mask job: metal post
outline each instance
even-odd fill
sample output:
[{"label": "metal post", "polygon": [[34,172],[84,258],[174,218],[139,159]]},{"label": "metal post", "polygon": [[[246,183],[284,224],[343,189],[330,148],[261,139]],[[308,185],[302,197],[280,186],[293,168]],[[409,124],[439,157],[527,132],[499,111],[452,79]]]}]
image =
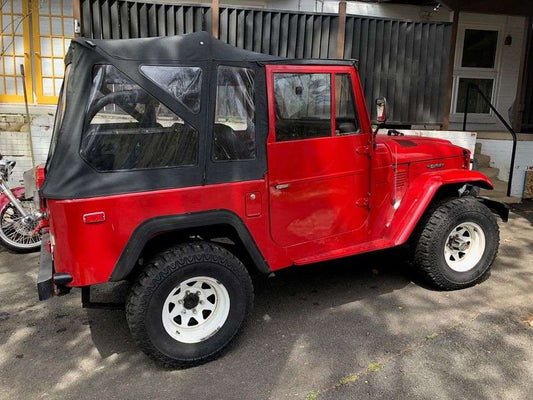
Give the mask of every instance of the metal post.
[{"label": "metal post", "polygon": [[24,98],[25,104],[26,115],[28,124],[29,146],[31,163],[32,163],[32,169],[35,165],[35,160],[34,156],[33,143],[31,129],[31,119],[29,111],[28,100],[27,96],[26,79],[24,65],[20,63],[20,69],[22,77],[23,89]]},{"label": "metal post", "polygon": [[463,123],[463,131],[466,131],[467,117],[468,113],[469,97],[470,88],[471,84],[469,83],[467,86],[466,96],[465,101],[465,107]]}]

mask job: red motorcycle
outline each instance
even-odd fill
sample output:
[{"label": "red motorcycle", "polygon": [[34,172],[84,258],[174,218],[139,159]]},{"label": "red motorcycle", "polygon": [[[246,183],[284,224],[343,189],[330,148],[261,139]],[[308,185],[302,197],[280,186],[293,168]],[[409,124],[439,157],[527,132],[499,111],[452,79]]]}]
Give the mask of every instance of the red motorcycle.
[{"label": "red motorcycle", "polygon": [[11,189],[8,184],[8,180],[17,161],[6,160],[0,153],[0,244],[12,251],[20,253],[26,253],[39,250],[41,245],[41,236],[37,229],[40,220],[42,216],[35,205],[32,196],[26,196],[24,187],[18,187]]}]

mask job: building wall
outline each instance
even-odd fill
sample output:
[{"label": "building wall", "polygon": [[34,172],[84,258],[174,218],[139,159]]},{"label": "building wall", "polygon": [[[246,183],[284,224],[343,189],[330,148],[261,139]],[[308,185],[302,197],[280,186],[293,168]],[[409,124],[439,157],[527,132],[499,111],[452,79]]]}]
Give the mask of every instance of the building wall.
[{"label": "building wall", "polygon": [[[508,182],[512,148],[512,141],[508,140],[482,139],[478,139],[478,142],[482,144],[481,153],[491,157],[490,166],[499,169],[498,179]],[[521,140],[517,142],[517,146],[511,192],[512,196],[521,198],[523,194],[524,186],[525,173],[528,167],[533,165],[533,141],[527,140]]]}]

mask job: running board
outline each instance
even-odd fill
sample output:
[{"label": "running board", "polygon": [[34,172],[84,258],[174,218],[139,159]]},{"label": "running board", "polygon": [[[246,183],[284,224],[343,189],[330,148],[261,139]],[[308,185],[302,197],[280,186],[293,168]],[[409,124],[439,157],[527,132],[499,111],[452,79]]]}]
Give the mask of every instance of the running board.
[{"label": "running board", "polygon": [[319,254],[314,256],[302,258],[294,261],[294,265],[303,265],[325,261],[338,258],[351,256],[392,247],[395,245],[392,241],[385,239],[378,239],[376,240],[351,246]]},{"label": "running board", "polygon": [[90,292],[91,286],[85,286],[81,288],[81,292],[82,308],[100,309],[109,310],[125,310],[125,303],[103,302],[92,302],[90,299]]}]

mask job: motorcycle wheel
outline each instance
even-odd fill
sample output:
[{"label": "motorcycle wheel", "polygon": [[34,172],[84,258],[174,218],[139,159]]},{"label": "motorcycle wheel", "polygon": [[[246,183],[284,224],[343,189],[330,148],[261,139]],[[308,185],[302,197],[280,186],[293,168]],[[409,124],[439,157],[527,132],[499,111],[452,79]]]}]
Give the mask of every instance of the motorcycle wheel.
[{"label": "motorcycle wheel", "polygon": [[[38,251],[41,245],[41,234],[33,234],[33,230],[37,227],[38,222],[25,223],[21,214],[12,203],[8,203],[0,212],[0,244],[7,249],[17,253],[26,253]],[[31,199],[19,199],[22,205],[30,214],[35,211],[35,207]]]}]

